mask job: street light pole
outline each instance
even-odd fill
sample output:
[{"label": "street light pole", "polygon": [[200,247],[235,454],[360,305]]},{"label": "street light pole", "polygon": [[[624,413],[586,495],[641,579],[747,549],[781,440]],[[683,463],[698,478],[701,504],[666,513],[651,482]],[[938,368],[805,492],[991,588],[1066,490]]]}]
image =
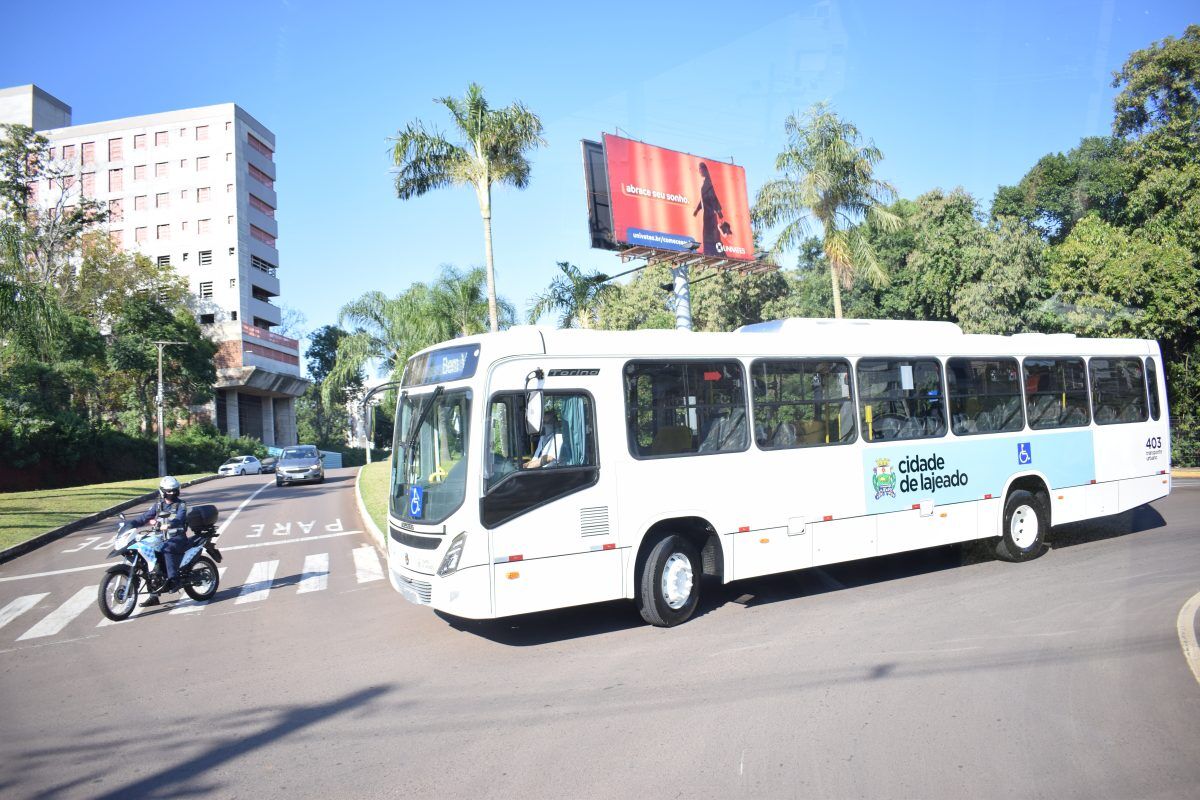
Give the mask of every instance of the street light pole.
[{"label": "street light pole", "polygon": [[158,474],[160,478],[167,474],[164,422],[164,403],[165,405],[162,371],[163,350],[166,345],[182,345],[186,343],[173,341],[154,341],[157,348],[157,391],[156,395],[158,442]]}]

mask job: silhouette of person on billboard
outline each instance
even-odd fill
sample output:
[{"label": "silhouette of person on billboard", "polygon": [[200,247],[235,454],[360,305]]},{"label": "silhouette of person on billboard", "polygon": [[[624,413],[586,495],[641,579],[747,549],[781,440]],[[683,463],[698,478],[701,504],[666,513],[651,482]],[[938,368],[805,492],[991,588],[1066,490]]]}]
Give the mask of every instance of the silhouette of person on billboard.
[{"label": "silhouette of person on billboard", "polygon": [[700,194],[700,200],[692,216],[696,216],[703,209],[703,227],[701,252],[707,255],[722,255],[722,251],[718,248],[722,234],[731,235],[731,226],[724,219],[721,205],[714,188],[707,164],[702,161],[699,165],[699,171],[703,179]]}]

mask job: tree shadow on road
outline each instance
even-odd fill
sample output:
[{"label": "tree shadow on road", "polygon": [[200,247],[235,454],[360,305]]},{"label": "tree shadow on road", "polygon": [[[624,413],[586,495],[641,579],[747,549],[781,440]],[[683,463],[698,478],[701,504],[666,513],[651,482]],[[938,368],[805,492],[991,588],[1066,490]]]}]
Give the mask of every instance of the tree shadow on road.
[{"label": "tree shadow on road", "polygon": [[[29,796],[48,800],[77,792],[82,787],[92,785],[90,796],[103,800],[134,797],[233,796],[233,787],[221,785],[213,776],[226,764],[332,718],[353,711],[367,708],[381,697],[395,689],[393,684],[365,688],[329,702],[315,705],[297,705],[275,709],[260,709],[262,720],[260,729],[254,732],[244,730],[253,720],[238,726],[236,731],[213,736],[207,748],[184,760],[102,793],[94,785],[112,775],[112,770],[123,761],[138,764],[138,758],[121,758],[112,752],[111,730],[102,734],[106,739],[102,747],[82,743],[82,749],[108,753],[108,759],[102,773],[89,774],[45,789]],[[28,759],[36,764],[40,758],[60,757],[52,751],[34,751],[21,755],[21,761]],[[161,762],[171,748],[157,747],[143,764]],[[202,730],[220,721],[213,719],[200,719],[194,730]],[[180,743],[173,749],[186,748],[188,743]]]}]

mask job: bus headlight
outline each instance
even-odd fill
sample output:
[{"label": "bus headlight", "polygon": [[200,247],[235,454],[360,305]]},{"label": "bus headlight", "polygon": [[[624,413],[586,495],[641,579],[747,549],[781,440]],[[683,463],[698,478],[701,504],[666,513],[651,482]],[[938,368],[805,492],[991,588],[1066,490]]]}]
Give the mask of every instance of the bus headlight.
[{"label": "bus headlight", "polygon": [[455,537],[450,546],[437,572],[438,577],[443,577],[451,574],[457,570],[466,541],[466,532],[464,531]]}]

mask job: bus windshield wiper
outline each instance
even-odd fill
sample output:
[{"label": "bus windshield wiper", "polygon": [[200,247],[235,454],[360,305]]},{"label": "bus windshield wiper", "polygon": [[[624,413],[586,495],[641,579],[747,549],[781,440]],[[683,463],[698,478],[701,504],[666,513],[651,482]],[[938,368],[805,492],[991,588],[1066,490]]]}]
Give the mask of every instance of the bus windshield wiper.
[{"label": "bus windshield wiper", "polygon": [[404,466],[405,475],[407,475],[415,445],[420,429],[433,405],[444,390],[444,385],[438,385],[422,406],[419,414],[414,417],[405,441]]}]

